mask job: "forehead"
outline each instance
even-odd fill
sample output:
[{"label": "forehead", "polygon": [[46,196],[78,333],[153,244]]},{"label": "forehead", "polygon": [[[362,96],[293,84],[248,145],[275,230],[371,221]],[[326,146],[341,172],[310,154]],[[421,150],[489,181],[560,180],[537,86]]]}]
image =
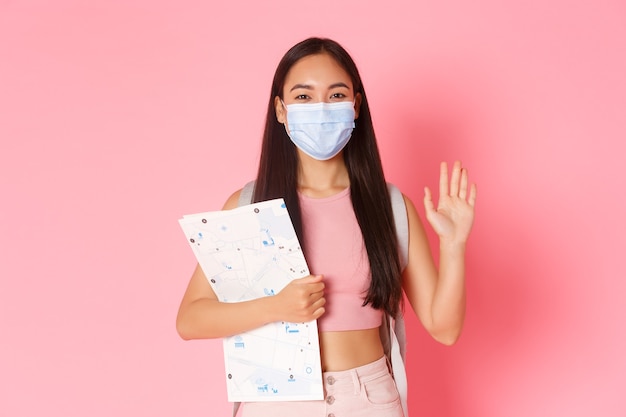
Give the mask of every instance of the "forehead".
[{"label": "forehead", "polygon": [[321,53],[304,57],[297,61],[291,68],[287,74],[285,81],[285,90],[289,90],[293,85],[300,84],[304,84],[321,87],[328,86],[340,82],[344,83],[352,88],[352,81],[350,76],[338,62],[330,55],[326,53]]}]

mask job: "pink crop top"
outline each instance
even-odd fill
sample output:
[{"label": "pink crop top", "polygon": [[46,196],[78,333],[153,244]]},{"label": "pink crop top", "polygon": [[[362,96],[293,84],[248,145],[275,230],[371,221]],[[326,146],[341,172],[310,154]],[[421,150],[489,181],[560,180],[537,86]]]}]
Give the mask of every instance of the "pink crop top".
[{"label": "pink crop top", "polygon": [[312,198],[299,194],[302,215],[304,242],[307,262],[311,273],[324,275],[326,306],[326,312],[318,321],[319,331],[334,331],[359,330],[379,327],[382,322],[382,310],[373,309],[370,305],[362,306],[371,279],[370,266],[361,231],[354,213],[350,196],[350,187],[328,198]]}]

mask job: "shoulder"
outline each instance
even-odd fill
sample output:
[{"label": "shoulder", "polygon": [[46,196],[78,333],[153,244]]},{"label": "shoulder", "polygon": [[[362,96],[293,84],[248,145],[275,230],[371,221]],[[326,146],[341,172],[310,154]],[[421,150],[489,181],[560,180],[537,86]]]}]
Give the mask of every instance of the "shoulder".
[{"label": "shoulder", "polygon": [[242,205],[246,205],[251,203],[253,197],[255,181],[250,181],[244,185],[244,187],[238,190],[231,194],[224,205],[223,209],[225,210],[235,208]]},{"label": "shoulder", "polygon": [[230,195],[226,201],[222,209],[227,210],[235,208],[239,206],[239,202],[242,192],[243,189],[239,189]]}]

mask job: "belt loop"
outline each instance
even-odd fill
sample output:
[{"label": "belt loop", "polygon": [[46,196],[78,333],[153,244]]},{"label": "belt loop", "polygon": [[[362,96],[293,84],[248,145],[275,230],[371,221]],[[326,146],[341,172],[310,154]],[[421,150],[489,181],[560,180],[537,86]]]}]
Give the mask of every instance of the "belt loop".
[{"label": "belt loop", "polygon": [[358,373],[356,369],[352,369],[350,372],[352,377],[354,388],[354,394],[356,395],[360,393],[360,379]]},{"label": "belt loop", "polygon": [[385,356],[387,367],[389,372],[392,377],[394,376],[393,371],[393,367],[390,359],[386,354]]}]

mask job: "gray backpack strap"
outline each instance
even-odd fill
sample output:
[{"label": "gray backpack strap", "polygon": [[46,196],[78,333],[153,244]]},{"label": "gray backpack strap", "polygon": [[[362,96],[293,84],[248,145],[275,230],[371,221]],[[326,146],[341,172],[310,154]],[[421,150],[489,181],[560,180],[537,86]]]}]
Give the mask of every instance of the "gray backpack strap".
[{"label": "gray backpack strap", "polygon": [[404,270],[408,263],[408,245],[409,241],[408,220],[406,211],[406,207],[403,195],[395,185],[389,183],[387,184],[390,196],[396,231],[398,242],[401,270]]},{"label": "gray backpack strap", "polygon": [[242,188],[238,203],[239,206],[246,205],[250,204],[252,201],[254,190],[255,185],[255,181],[250,181]]},{"label": "gray backpack strap", "polygon": [[[391,363],[392,371],[400,397],[405,417],[408,417],[408,391],[406,370],[405,365],[406,343],[406,336],[404,319],[400,312],[396,318],[387,315],[383,321],[383,326],[381,326],[381,338],[385,352]],[[398,188],[392,184],[387,183],[390,196],[396,230],[401,270],[405,269],[408,263],[409,228],[405,202],[402,194]]]}]

